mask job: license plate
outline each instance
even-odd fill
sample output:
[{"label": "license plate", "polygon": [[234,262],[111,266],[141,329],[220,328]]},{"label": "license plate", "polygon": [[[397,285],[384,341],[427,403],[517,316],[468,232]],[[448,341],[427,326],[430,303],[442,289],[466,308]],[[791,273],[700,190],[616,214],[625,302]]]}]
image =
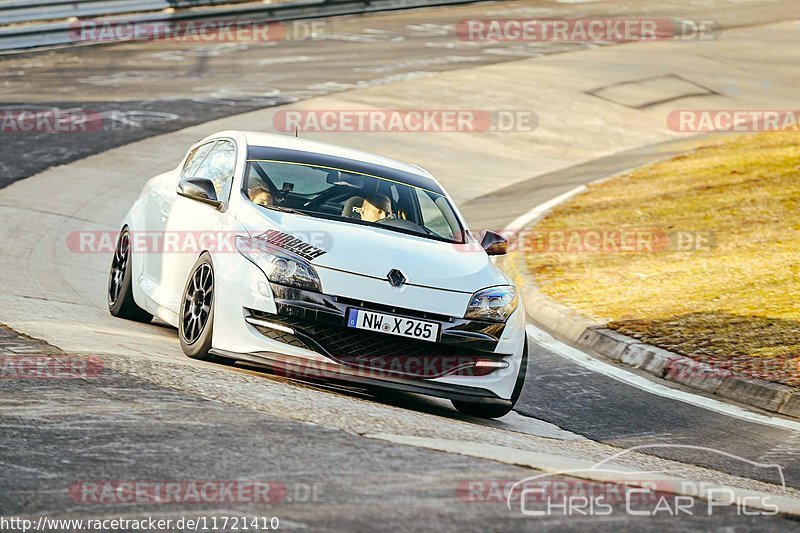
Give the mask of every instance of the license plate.
[{"label": "license plate", "polygon": [[357,309],[349,309],[347,326],[351,328],[374,331],[421,340],[432,342],[436,342],[439,336],[440,324],[426,321]]}]

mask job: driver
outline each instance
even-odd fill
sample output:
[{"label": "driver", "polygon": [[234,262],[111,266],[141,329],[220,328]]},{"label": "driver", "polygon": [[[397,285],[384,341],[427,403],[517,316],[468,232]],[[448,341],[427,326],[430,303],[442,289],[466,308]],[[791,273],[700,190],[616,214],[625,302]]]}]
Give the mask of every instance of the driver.
[{"label": "driver", "polygon": [[361,209],[361,220],[369,222],[375,222],[386,218],[392,216],[392,208],[390,199],[386,196],[381,194],[374,194],[366,198],[363,203]]},{"label": "driver", "polygon": [[272,204],[272,196],[265,188],[261,187],[254,187],[248,191],[248,195],[251,201],[259,205],[268,206]]}]

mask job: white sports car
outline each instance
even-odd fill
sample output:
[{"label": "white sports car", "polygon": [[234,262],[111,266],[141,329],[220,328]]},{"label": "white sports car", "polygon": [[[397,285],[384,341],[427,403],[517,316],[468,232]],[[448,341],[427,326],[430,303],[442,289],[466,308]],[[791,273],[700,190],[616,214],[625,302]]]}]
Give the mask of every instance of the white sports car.
[{"label": "white sports car", "polygon": [[522,390],[527,362],[524,310],[514,285],[488,258],[507,252],[507,240],[489,230],[476,239],[438,181],[420,167],[350,149],[292,137],[226,130],[197,142],[175,169],[152,178],[124,218],[112,264],[108,293],[109,310],[114,316],[147,322],[156,316],[177,328],[183,351],[190,357],[208,360],[243,360],[267,365],[275,371],[301,378],[341,379],[362,384],[449,398],[460,412],[481,417],[499,417],[510,411]]}]

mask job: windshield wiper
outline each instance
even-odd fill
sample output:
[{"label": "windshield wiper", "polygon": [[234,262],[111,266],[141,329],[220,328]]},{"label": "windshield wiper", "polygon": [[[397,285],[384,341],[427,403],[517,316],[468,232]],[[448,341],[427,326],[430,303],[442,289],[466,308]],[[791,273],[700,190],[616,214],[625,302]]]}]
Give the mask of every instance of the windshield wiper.
[{"label": "windshield wiper", "polygon": [[269,205],[265,205],[257,204],[264,208],[284,213],[288,213],[309,216],[308,212],[303,211],[293,208],[283,206]]}]

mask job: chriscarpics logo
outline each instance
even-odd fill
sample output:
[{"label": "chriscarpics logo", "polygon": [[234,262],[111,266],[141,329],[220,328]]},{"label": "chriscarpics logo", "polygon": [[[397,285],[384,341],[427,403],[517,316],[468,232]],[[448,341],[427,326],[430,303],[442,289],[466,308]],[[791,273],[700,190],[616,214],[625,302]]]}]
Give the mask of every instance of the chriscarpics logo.
[{"label": "chriscarpics logo", "polygon": [[[617,515],[663,517],[709,516],[733,510],[737,516],[770,516],[778,514],[788,499],[783,471],[781,465],[756,462],[716,449],[690,445],[655,444],[637,446],[617,453],[608,458],[586,467],[541,474],[511,482],[492,480],[468,480],[458,485],[457,494],[462,501],[481,503],[504,500],[507,508],[528,517],[561,516],[612,516]],[[742,474],[770,480],[758,491],[745,487],[720,484],[716,479],[703,479],[705,472],[678,463],[657,469],[633,470],[622,465],[632,462],[652,464],[652,457],[638,452],[655,449],[683,449],[695,454],[706,454],[713,460],[724,459],[735,464]]]}]

